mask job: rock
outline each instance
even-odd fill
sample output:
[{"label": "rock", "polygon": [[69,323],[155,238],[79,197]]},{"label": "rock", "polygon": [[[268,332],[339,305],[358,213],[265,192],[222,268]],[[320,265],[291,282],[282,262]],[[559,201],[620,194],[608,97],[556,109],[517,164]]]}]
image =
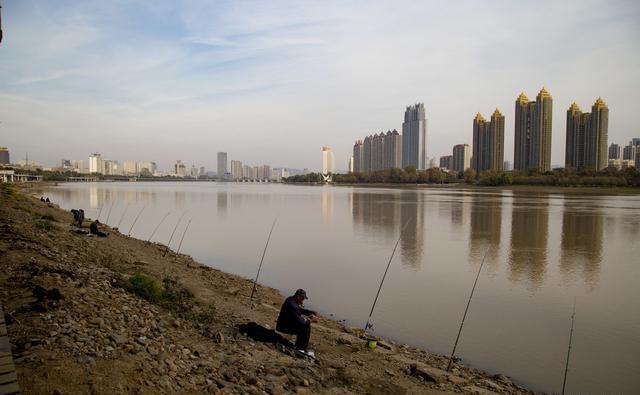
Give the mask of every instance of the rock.
[{"label": "rock", "polygon": [[225,291],[227,294],[235,296],[236,295],[239,293],[240,289],[236,287],[231,287],[225,290]]},{"label": "rock", "polygon": [[79,363],[88,364],[92,366],[95,366],[95,359],[89,356],[85,356],[79,357],[78,360]]},{"label": "rock", "polygon": [[466,393],[476,395],[498,395],[498,393],[473,385],[468,386],[464,387],[461,389]]},{"label": "rock", "polygon": [[492,381],[488,379],[484,379],[486,380],[482,380],[482,383],[486,385],[488,387],[493,390],[500,391],[502,391],[503,388],[499,385]]},{"label": "rock", "polygon": [[215,336],[215,338],[216,342],[220,344],[224,344],[225,343],[225,339],[223,334],[221,332],[217,332]]},{"label": "rock", "polygon": [[117,344],[120,345],[126,344],[128,342],[126,338],[123,336],[116,333],[113,333],[108,336]]},{"label": "rock", "polygon": [[497,374],[493,376],[493,378],[502,383],[508,385],[513,385],[513,383],[511,379],[507,376],[503,374]]},{"label": "rock", "polygon": [[309,380],[305,379],[303,379],[302,384],[305,387],[309,387],[310,385]]},{"label": "rock", "polygon": [[295,393],[299,395],[307,395],[312,393],[306,388],[302,387],[301,387],[296,387],[295,389]]},{"label": "rock", "polygon": [[392,376],[396,376],[396,373],[388,369],[386,369],[385,372],[386,373],[391,376],[394,377]]},{"label": "rock", "polygon": [[338,344],[342,344],[353,345],[357,343],[358,341],[359,340],[355,337],[347,334],[339,334],[336,340]]}]

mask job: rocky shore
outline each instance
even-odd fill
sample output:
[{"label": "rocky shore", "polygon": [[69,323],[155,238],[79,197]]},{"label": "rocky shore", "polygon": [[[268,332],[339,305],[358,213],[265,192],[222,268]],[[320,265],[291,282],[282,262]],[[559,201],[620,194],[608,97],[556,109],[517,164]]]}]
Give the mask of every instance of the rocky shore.
[{"label": "rocky shore", "polygon": [[[105,226],[109,237],[101,238],[79,234],[70,213],[29,196],[29,192],[2,183],[0,191],[0,302],[3,307],[20,385],[23,393],[62,394],[92,393],[103,394],[145,393],[302,394],[328,393],[333,394],[533,394],[516,385],[505,375],[491,375],[456,363],[451,373],[444,372],[448,358],[382,340],[375,349],[367,349],[359,331],[325,318],[313,326],[311,341],[318,357],[315,361],[297,358],[281,352],[272,344],[257,342],[239,333],[238,325],[252,321],[267,327],[273,327],[283,297],[272,289],[260,286],[253,302],[249,299],[251,281],[221,272],[193,261],[189,256],[167,251],[165,246],[131,238]],[[132,278],[143,278],[160,287],[157,294],[143,294],[133,285]]]}]

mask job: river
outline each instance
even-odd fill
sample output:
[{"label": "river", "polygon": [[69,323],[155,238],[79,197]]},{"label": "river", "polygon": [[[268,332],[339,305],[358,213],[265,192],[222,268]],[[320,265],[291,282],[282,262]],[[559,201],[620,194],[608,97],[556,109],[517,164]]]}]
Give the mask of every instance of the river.
[{"label": "river", "polygon": [[552,393],[561,391],[574,299],[577,305],[567,384],[567,394],[631,394],[640,392],[640,195],[575,189],[555,190],[532,188],[515,189],[385,188],[198,182],[160,182],[104,183],[62,184],[45,189],[44,194],[66,209],[84,208],[86,215],[119,228],[126,235],[141,211],[131,236],[147,240],[161,220],[169,213],[152,240],[167,245],[176,222],[182,217],[170,245],[176,251],[186,227],[190,226],[180,249],[206,265],[253,279],[271,226],[277,218],[259,281],[286,294],[303,287],[309,295],[308,306],[349,325],[364,326],[394,244],[405,227],[372,318],[372,333],[440,354],[450,354],[479,265],[485,259],[456,353],[464,363],[487,371],[508,374],[517,383],[531,389]]}]

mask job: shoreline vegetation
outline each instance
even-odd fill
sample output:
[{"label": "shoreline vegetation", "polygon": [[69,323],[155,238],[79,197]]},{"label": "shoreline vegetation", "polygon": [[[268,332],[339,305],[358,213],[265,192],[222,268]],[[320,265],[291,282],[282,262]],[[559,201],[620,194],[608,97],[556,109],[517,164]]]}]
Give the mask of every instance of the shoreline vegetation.
[{"label": "shoreline vegetation", "polygon": [[70,213],[34,197],[39,186],[0,184],[0,191],[0,302],[3,306],[19,383],[23,393],[90,393],[105,394],[138,393],[311,394],[388,394],[420,393],[429,395],[466,394],[533,394],[502,374],[489,374],[456,361],[450,373],[444,371],[449,358],[422,350],[380,339],[375,349],[367,349],[363,331],[325,317],[313,325],[311,342],[317,356],[315,362],[281,353],[273,344],[257,342],[239,333],[238,325],[253,321],[272,328],[284,297],[270,287],[258,286],[256,300],[249,300],[253,281],[226,273],[196,262],[189,255],[175,253],[160,243],[150,243],[123,235],[116,229],[101,225],[108,237],[92,237],[79,233]]},{"label": "shoreline vegetation", "polygon": [[[566,187],[597,187],[610,188],[631,187],[635,188],[640,187],[640,173],[633,167],[620,170],[609,168],[599,171],[576,171],[564,169],[560,169],[542,173],[532,170],[526,173],[507,171],[500,172],[492,171],[486,171],[478,174],[470,168],[460,173],[450,173],[438,168],[433,168],[425,170],[417,170],[411,166],[401,169],[397,168],[365,173],[333,174],[333,183],[338,184],[364,185],[369,184],[402,185],[465,185],[488,186],[507,186],[516,185]],[[310,173],[303,175],[298,175],[282,179],[287,183],[323,183],[322,173]]]}]

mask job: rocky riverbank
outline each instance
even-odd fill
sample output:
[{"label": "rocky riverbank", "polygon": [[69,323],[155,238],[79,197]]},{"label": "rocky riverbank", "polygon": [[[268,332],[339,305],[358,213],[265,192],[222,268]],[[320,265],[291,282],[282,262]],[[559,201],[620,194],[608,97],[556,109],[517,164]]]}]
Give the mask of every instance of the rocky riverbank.
[{"label": "rocky riverbank", "polygon": [[[491,375],[455,363],[451,373],[444,372],[448,358],[404,346],[381,341],[376,349],[367,349],[358,329],[348,328],[324,317],[313,327],[311,341],[318,357],[315,361],[296,358],[280,352],[274,345],[256,342],[238,332],[238,325],[252,321],[272,327],[283,298],[273,289],[258,286],[257,299],[249,301],[252,282],[194,262],[189,256],[168,251],[165,246],[133,239],[105,226],[109,237],[99,238],[77,233],[70,213],[29,196],[27,191],[3,184],[0,188],[0,301],[3,306],[20,385],[24,393],[63,394],[176,393],[283,394],[289,393],[448,394],[532,394],[503,375]],[[133,278],[149,282],[150,286],[141,290]]]}]

